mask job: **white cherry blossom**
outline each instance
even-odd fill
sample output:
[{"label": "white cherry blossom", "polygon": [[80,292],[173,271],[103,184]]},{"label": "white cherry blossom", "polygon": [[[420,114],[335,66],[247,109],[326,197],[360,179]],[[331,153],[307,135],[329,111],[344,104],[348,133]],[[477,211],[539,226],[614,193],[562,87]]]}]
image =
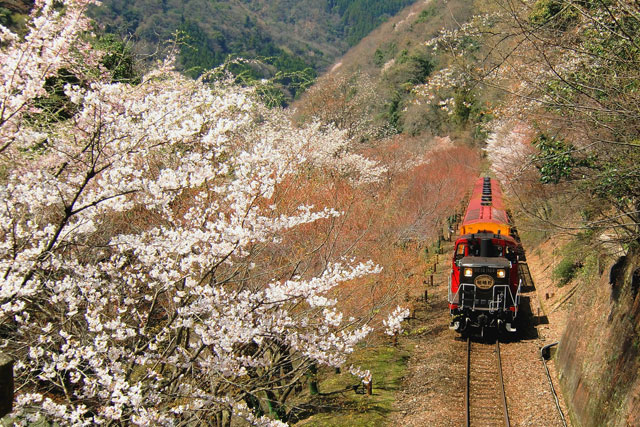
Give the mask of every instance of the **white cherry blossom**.
[{"label": "white cherry blossom", "polygon": [[[107,424],[113,421],[143,425],[195,423],[203,417],[240,417],[255,425],[284,425],[280,420],[254,415],[273,383],[274,372],[281,372],[280,387],[294,387],[311,365],[341,366],[355,347],[371,330],[368,318],[354,319],[341,314],[332,291],[342,284],[381,271],[373,262],[336,259],[287,278],[259,258],[268,250],[276,250],[287,231],[341,216],[333,207],[302,204],[292,210],[277,196],[279,186],[313,168],[345,176],[355,186],[378,181],[385,170],[373,161],[349,151],[345,132],[315,123],[298,129],[287,111],[263,107],[251,90],[223,81],[190,80],[173,71],[170,58],[135,85],[110,82],[108,74],[98,66],[99,55],[89,50],[80,36],[89,26],[82,13],[89,1],[67,0],[61,10],[51,1],[36,1],[29,33],[23,39],[2,28],[0,146],[2,177],[0,216],[0,324],[3,349],[15,358],[18,390],[15,406],[16,423],[43,418],[61,424]],[[68,120],[26,120],[28,114],[47,114],[34,108],[36,97],[47,96],[44,82],[62,67],[78,75],[80,84],[65,86],[65,94],[76,109]],[[90,80],[84,71],[90,66],[102,72]]]}]

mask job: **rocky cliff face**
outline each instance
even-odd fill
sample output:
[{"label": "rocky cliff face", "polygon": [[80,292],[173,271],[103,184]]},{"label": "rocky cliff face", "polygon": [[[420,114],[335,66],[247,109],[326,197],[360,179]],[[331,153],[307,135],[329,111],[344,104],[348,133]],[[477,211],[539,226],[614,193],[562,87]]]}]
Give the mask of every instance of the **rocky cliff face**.
[{"label": "rocky cliff face", "polygon": [[565,398],[572,408],[574,425],[586,426],[640,426],[640,319],[640,248],[635,248],[608,274],[604,274],[600,280],[585,284],[576,297],[558,350],[557,359],[560,378]]},{"label": "rocky cliff face", "polygon": [[10,10],[10,11],[25,14],[29,13],[34,3],[34,0],[0,0],[0,7]]}]

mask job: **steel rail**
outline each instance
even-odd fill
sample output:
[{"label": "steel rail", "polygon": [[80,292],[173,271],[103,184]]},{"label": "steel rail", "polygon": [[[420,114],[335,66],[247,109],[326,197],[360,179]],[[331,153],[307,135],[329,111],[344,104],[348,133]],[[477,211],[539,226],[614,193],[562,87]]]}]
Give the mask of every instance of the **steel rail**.
[{"label": "steel rail", "polygon": [[496,338],[496,351],[498,368],[498,372],[500,388],[501,392],[500,393],[502,398],[503,408],[505,427],[510,427],[510,423],[508,413],[508,409],[505,390],[502,371],[501,358],[500,350],[499,339]]},{"label": "steel rail", "polygon": [[470,337],[467,337],[467,352],[466,371],[465,398],[465,423],[466,427],[470,427],[470,405],[469,401],[470,401],[469,397],[470,393],[470,373],[471,351],[471,341]]}]

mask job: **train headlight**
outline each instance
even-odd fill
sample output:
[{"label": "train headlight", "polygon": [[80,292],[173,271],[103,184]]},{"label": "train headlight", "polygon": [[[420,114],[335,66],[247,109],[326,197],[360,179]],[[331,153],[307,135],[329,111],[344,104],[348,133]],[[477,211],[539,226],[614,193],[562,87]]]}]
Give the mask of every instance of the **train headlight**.
[{"label": "train headlight", "polygon": [[464,276],[467,277],[472,277],[473,273],[473,269],[471,268],[464,268]]},{"label": "train headlight", "polygon": [[504,269],[498,269],[497,272],[497,277],[500,278],[505,278],[506,274]]}]

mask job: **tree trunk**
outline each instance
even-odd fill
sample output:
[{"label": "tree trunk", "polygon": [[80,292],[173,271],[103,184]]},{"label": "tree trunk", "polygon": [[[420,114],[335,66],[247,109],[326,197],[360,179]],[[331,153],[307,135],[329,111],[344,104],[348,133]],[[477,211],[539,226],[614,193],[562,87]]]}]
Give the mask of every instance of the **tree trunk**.
[{"label": "tree trunk", "polygon": [[315,395],[319,394],[317,379],[317,366],[313,363],[309,368],[309,375],[310,379],[309,386],[309,391],[311,395]]}]

